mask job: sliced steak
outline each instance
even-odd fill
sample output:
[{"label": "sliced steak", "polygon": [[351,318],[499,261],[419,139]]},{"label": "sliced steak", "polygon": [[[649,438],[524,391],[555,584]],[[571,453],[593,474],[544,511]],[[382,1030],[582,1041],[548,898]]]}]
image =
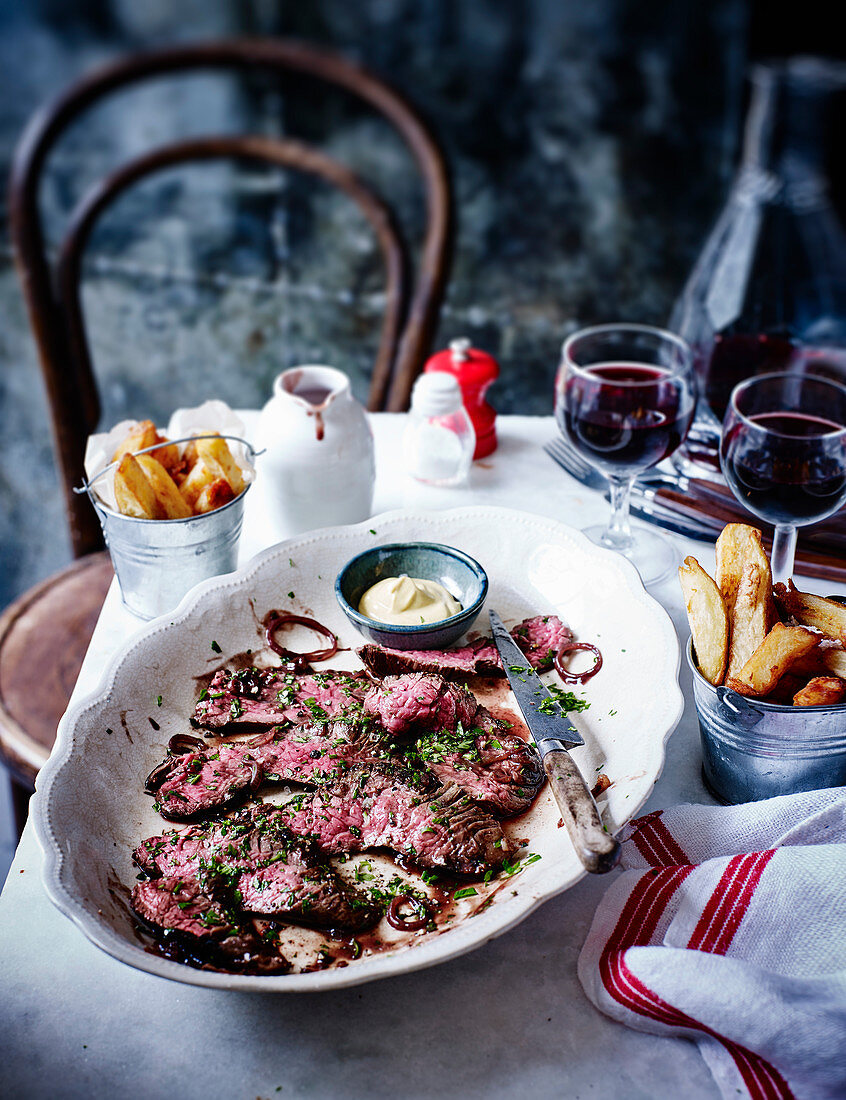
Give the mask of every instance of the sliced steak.
[{"label": "sliced steak", "polygon": [[471,726],[478,704],[476,699],[466,688],[451,683],[439,675],[428,673],[411,673],[386,677],[382,683],[371,688],[364,700],[364,711],[378,720],[388,732],[395,735],[418,729],[440,729],[455,730],[458,725]]},{"label": "sliced steak", "polygon": [[536,671],[547,671],[552,668],[555,655],[560,647],[565,643],[573,640],[573,632],[556,616],[534,616],[523,621],[512,629],[511,633],[518,645],[526,655],[530,663]]},{"label": "sliced steak", "polygon": [[204,815],[211,809],[226,805],[245,795],[248,789],[258,790],[264,782],[293,782],[310,786],[331,783],[356,763],[381,758],[385,751],[380,745],[385,733],[371,723],[352,724],[337,722],[275,730],[251,741],[225,742],[203,751],[169,758],[168,776],[157,790],[161,816],[182,820]]},{"label": "sliced steak", "polygon": [[500,676],[504,675],[497,651],[490,639],[479,638],[462,647],[449,650],[393,650],[369,643],[355,651],[369,672],[376,678],[385,678],[393,674],[420,673],[433,673],[456,679],[465,679],[476,675],[485,677]]},{"label": "sliced steak", "polygon": [[279,809],[287,826],[295,833],[313,838],[323,850],[335,854],[385,848],[410,858],[424,868],[446,868],[461,874],[479,873],[502,864],[511,850],[498,821],[470,800],[462,790],[452,784],[429,792],[408,770],[382,763],[356,766],[331,788],[296,797]]},{"label": "sliced steak", "polygon": [[409,751],[410,763],[418,759],[444,784],[453,783],[475,801],[483,804],[501,817],[508,817],[525,812],[532,804],[545,780],[545,775],[537,750],[518,736],[507,732],[507,725],[494,718],[481,706],[476,714],[473,726],[466,731],[460,726],[454,734],[434,731],[420,738]]},{"label": "sliced steak", "polygon": [[309,840],[290,833],[273,807],[259,807],[227,821],[175,831],[146,839],[132,855],[136,862],[151,877],[195,879],[212,894],[226,896],[235,908],[267,917],[283,917],[306,923],[361,931],[376,923],[382,913],[367,897],[342,881],[324,861]]},{"label": "sliced steak", "polygon": [[191,721],[193,726],[220,731],[259,726],[266,727],[285,723],[297,725],[339,719],[351,720],[361,714],[361,704],[371,684],[365,675],[333,671],[296,675],[277,668],[261,669],[249,668],[239,671],[219,670],[201,699],[197,703]]},{"label": "sliced steak", "polygon": [[336,721],[273,731],[251,741],[223,742],[214,747],[181,755],[171,755],[151,772],[146,785],[147,792],[155,794],[158,811],[168,820],[192,820],[233,804],[268,781],[288,781],[310,785],[331,782],[355,763],[376,759],[383,755],[379,739],[385,736],[372,722],[350,723]]},{"label": "sliced steak", "polygon": [[227,914],[224,907],[207,894],[196,880],[171,876],[136,884],[131,894],[131,906],[140,920],[152,929],[178,941],[186,949],[181,961],[199,963],[208,962],[231,971],[249,973],[282,973],[290,970],[290,964],[279,952],[271,951],[251,929],[240,924]]},{"label": "sliced steak", "polygon": [[[379,678],[411,672],[434,673],[455,679],[464,679],[474,676],[505,676],[495,644],[488,638],[479,638],[459,648],[445,650],[397,651],[370,644],[357,649],[357,654],[371,674]],[[547,671],[552,667],[553,659],[560,645],[573,639],[572,633],[557,616],[537,616],[525,620],[512,629],[511,634],[536,670]]]}]

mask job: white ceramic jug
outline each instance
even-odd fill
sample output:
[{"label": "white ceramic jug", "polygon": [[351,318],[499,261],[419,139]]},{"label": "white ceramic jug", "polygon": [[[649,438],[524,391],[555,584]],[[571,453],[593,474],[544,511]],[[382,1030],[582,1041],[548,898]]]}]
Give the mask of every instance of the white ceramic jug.
[{"label": "white ceramic jug", "polygon": [[322,365],[305,365],[284,371],[275,379],[273,395],[261,412],[256,445],[266,451],[257,458],[257,478],[255,490],[262,500],[264,519],[279,539],[319,527],[355,523],[371,516],[375,473],[373,438],[365,411],[352,394],[348,377],[341,371]]}]

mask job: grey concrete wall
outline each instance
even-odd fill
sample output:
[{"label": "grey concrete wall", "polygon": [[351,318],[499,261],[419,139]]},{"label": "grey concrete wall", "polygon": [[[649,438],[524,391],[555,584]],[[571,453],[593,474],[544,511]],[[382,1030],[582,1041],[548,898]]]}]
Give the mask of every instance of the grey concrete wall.
[{"label": "grey concrete wall", "polygon": [[[558,349],[565,333],[578,325],[616,318],[663,323],[725,190],[735,153],[744,60],[745,4],[740,0],[354,0],[143,0],[0,2],[0,168],[6,173],[14,144],[30,113],[86,69],[127,49],[238,32],[298,36],[339,49],[390,79],[425,112],[446,146],[455,176],[459,223],[456,259],[438,343],[464,333],[499,357],[504,375],[490,397],[501,411],[548,413]],[[328,361],[349,372],[364,395],[382,308],[380,261],[366,227],[344,199],[279,173],[209,167],[167,174],[128,193],[101,224],[88,251],[85,300],[95,363],[102,385],[105,427],[125,415],[167,419],[173,408],[218,395],[233,404],[262,404],[276,371],[302,361]],[[196,76],[126,93],[85,117],[56,149],[42,195],[52,247],[60,240],[64,217],[101,170],[160,141],[189,133],[221,131],[285,132],[317,141],[370,179],[419,228],[422,208],[413,166],[386,126],[342,99],[262,82]],[[40,375],[12,265],[5,206],[0,207],[0,606],[70,557],[53,461]]]}]

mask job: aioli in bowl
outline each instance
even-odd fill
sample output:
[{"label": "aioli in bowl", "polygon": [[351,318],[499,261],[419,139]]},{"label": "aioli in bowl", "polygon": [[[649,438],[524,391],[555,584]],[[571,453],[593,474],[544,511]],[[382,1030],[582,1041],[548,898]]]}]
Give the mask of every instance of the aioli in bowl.
[{"label": "aioli in bowl", "polygon": [[396,625],[414,625],[440,622],[457,614],[462,610],[462,606],[448,590],[439,581],[408,577],[404,574],[397,577],[385,577],[369,587],[362,595],[358,605],[358,612],[378,622]]}]

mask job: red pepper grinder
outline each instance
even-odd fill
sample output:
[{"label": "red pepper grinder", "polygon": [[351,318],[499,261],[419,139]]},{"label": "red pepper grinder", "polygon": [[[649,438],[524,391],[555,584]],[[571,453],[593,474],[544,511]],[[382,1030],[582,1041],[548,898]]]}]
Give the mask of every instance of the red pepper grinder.
[{"label": "red pepper grinder", "polygon": [[454,375],[458,381],[464,406],[471,419],[476,435],[476,448],[473,456],[474,460],[488,456],[496,449],[495,410],[484,399],[487,390],[498,377],[500,372],[498,363],[490,354],[472,347],[468,338],[451,340],[448,348],[437,353],[428,360],[424,368],[425,373],[440,371]]}]

